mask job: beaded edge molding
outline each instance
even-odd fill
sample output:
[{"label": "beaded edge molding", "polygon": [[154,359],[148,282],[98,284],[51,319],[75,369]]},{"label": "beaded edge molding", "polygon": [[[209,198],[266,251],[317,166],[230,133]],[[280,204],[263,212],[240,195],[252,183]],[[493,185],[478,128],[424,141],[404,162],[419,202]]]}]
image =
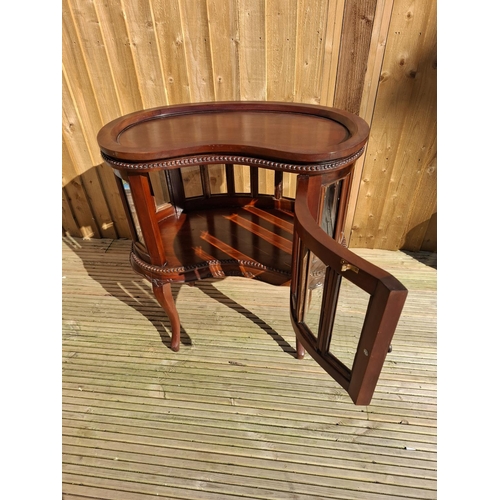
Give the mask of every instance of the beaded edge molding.
[{"label": "beaded edge molding", "polygon": [[140,163],[129,163],[112,158],[101,151],[102,158],[108,163],[117,169],[132,170],[167,169],[171,169],[186,166],[223,163],[234,164],[241,164],[253,166],[259,166],[280,171],[296,172],[321,172],[334,169],[352,162],[359,158],[365,150],[364,145],[359,151],[345,158],[328,162],[305,164],[293,164],[270,161],[260,158],[232,155],[201,155],[191,156],[168,160],[159,162],[155,161]]},{"label": "beaded edge molding", "polygon": [[201,263],[188,266],[181,266],[173,268],[162,267],[146,263],[141,259],[132,251],[130,254],[130,259],[132,266],[136,265],[142,270],[154,274],[162,276],[162,280],[151,276],[145,276],[155,283],[155,281],[165,283],[171,282],[174,280],[164,275],[184,273],[196,270],[204,269],[208,268],[216,272],[212,273],[214,278],[231,275],[224,272],[221,266],[228,265],[235,265],[252,268],[257,270],[277,273],[290,278],[292,273],[278,269],[268,267],[255,261],[248,260],[230,259],[205,261]]}]

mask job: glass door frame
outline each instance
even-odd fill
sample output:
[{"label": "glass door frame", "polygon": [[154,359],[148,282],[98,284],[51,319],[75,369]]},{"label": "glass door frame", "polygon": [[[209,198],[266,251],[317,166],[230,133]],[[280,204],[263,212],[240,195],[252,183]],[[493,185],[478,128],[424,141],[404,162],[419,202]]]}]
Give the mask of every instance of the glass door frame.
[{"label": "glass door frame", "polygon": [[[356,405],[368,405],[371,400],[395,331],[408,292],[406,288],[392,275],[358,256],[349,250],[322,229],[319,224],[322,210],[321,205],[321,194],[325,184],[319,176],[301,176],[297,180],[297,191],[295,203],[295,227],[294,231],[293,260],[290,307],[292,324],[299,341],[314,360],[346,390]],[[334,324],[341,279],[346,279],[370,295],[365,317],[352,367],[348,368],[329,351],[329,347]],[[304,320],[305,303],[307,290],[308,262],[311,252],[326,265],[322,303],[318,332],[312,333]],[[335,232],[337,236],[341,233],[337,225]],[[348,193],[340,193],[341,199],[346,197]],[[347,190],[350,182],[344,182],[344,186]]]}]

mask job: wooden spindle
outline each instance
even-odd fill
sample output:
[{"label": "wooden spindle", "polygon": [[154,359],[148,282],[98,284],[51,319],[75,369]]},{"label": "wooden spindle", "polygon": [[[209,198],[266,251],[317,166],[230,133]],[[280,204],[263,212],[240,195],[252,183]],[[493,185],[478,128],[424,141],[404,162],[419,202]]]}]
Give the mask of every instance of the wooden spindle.
[{"label": "wooden spindle", "polygon": [[226,164],[226,178],[228,195],[230,196],[234,196],[235,194],[235,185],[234,172],[234,168],[233,164]]}]

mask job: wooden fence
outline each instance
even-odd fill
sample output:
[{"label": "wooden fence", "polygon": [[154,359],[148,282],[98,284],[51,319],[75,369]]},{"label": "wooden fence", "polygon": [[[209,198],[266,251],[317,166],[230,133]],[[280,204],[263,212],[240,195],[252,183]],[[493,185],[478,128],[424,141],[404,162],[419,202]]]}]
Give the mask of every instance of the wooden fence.
[{"label": "wooden fence", "polygon": [[[107,122],[121,115],[141,109],[169,104],[222,100],[265,100],[305,102],[337,107],[359,114],[371,124],[371,136],[365,155],[358,161],[348,215],[346,232],[351,247],[436,251],[436,0],[189,0],[63,0],[63,147],[63,232],[87,238],[129,238],[130,234],[111,169],[103,165],[96,139],[97,132]],[[155,193],[163,188],[153,179]]]}]

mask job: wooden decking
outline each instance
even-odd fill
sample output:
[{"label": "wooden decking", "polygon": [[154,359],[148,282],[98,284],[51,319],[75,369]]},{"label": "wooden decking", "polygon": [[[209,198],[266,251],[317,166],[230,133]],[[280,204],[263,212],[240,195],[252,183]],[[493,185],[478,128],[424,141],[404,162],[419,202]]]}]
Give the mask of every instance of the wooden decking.
[{"label": "wooden decking", "polygon": [[306,355],[304,361],[294,359],[294,339],[288,312],[289,290],[238,277],[173,288],[183,326],[181,350],[176,354],[169,349],[169,322],[151,292],[149,284],[130,269],[128,258],[131,242],[119,240],[63,240],[63,499],[95,499],[138,500],[158,498],[199,500],[260,499],[312,500],[327,499],[436,499],[436,281],[434,254],[360,250],[355,252],[395,274],[409,289],[408,299],[371,406],[355,407],[343,390]]}]

